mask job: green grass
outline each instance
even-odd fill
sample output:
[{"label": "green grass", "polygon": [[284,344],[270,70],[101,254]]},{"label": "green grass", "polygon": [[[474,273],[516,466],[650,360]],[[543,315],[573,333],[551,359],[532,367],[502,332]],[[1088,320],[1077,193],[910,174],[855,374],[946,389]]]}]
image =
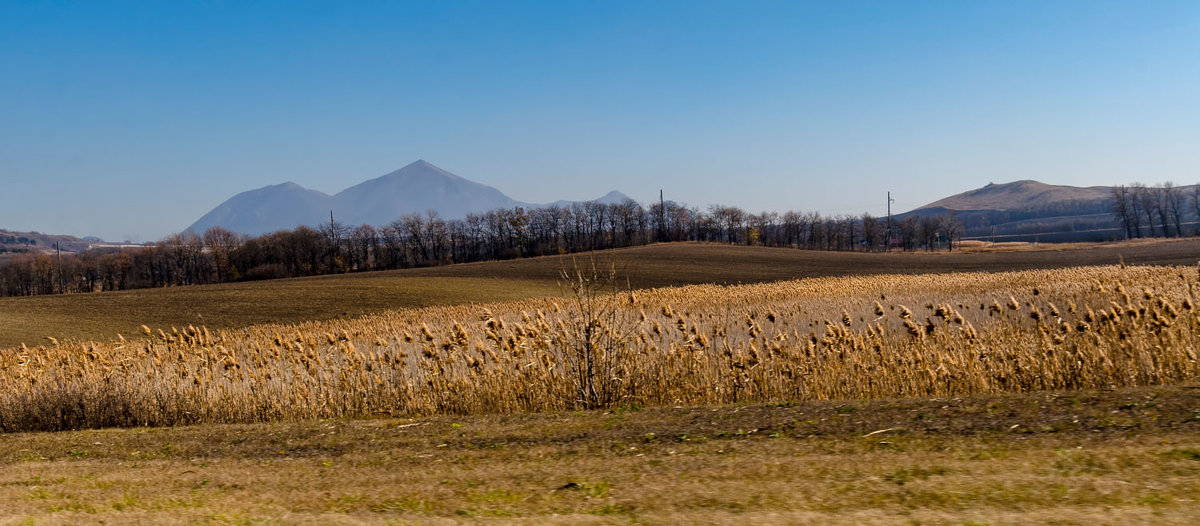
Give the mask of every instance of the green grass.
[{"label": "green grass", "polygon": [[[592,255],[583,254],[414,269],[217,285],[23,298],[0,298],[0,348],[47,343],[46,337],[105,340],[137,334],[142,323],[155,328],[193,324],[225,329],[260,323],[295,322],[351,317],[384,310],[439,305],[512,300],[560,294],[558,272],[573,258],[586,262]],[[705,283],[752,283],[811,277],[889,273],[925,273],[959,271],[997,271],[1116,263],[1120,258],[1131,264],[1195,264],[1200,250],[1200,239],[1169,242],[1101,245],[1067,249],[1013,252],[933,253],[846,253],[708,244],[663,244],[594,253],[597,260],[610,261],[633,289]]]},{"label": "green grass", "polygon": [[[1187,420],[1200,398],[1194,386],[1059,393],[1032,393],[952,399],[864,401],[849,415],[833,402],[652,409],[614,413],[588,412],[150,428],[7,434],[0,452],[0,524],[127,523],[407,524],[496,521],[531,524],[626,523],[748,524],[803,523],[865,524],[1188,523],[1200,512],[1199,422]],[[1134,429],[1110,425],[1106,419],[1116,411],[1139,423]],[[1123,408],[1130,399],[1159,400],[1153,407]],[[910,416],[919,413],[935,416],[919,423]]]}]

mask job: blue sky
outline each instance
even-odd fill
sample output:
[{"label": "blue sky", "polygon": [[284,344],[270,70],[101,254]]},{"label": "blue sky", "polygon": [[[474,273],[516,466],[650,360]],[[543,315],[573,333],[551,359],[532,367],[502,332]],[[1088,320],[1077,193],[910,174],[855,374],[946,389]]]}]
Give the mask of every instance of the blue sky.
[{"label": "blue sky", "polygon": [[291,180],[329,194],[422,158],[527,202],[595,198],[614,188],[647,202],[663,187],[668,197],[702,207],[716,202],[755,210],[816,210],[828,213],[883,213],[885,191],[893,191],[900,211],[991,182],[1031,179],[1071,185],[1200,181],[1200,2],[938,2],[579,2],[0,2],[0,228],[149,241],[179,230],[236,192]]}]

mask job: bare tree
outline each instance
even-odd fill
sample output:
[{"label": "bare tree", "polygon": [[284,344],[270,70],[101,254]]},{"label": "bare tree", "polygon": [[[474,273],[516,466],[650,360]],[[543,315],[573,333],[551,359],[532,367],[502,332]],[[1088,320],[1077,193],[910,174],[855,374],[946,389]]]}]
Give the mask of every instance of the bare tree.
[{"label": "bare tree", "polygon": [[229,263],[229,253],[241,243],[240,236],[220,226],[213,226],[204,232],[202,236],[204,245],[209,251],[212,256],[217,275],[218,281],[224,281],[236,279],[236,273],[231,273],[232,268]]},{"label": "bare tree", "polygon": [[1139,238],[1142,237],[1142,202],[1141,191],[1145,187],[1137,183],[1134,183],[1129,186],[1128,195],[1129,219],[1135,237]]},{"label": "bare tree", "polygon": [[1198,220],[1200,220],[1200,184],[1192,186],[1192,204]]},{"label": "bare tree", "polygon": [[320,233],[325,237],[329,254],[328,253],[329,261],[328,265],[332,272],[344,272],[349,270],[343,255],[343,244],[349,233],[349,227],[340,222],[335,222],[331,212],[331,216],[329,224],[323,224],[320,228]]},{"label": "bare tree", "polygon": [[373,267],[372,256],[378,252],[379,240],[378,232],[374,227],[365,224],[357,227],[350,232],[347,253],[349,257],[349,266],[356,270],[366,270]]},{"label": "bare tree", "polygon": [[918,230],[921,240],[927,251],[931,251],[936,248],[937,240],[941,230],[941,220],[936,216],[920,216],[918,224]]},{"label": "bare tree", "polygon": [[1172,182],[1169,181],[1162,184],[1162,194],[1164,206],[1167,215],[1170,219],[1175,231],[1175,236],[1179,237],[1183,235],[1182,224],[1182,218],[1185,206],[1184,202],[1185,200],[1182,189]]},{"label": "bare tree", "polygon": [[1165,189],[1162,185],[1148,189],[1148,193],[1151,205],[1158,220],[1163,237],[1170,237],[1169,224],[1169,215]]},{"label": "bare tree", "polygon": [[1120,185],[1112,187],[1112,202],[1111,206],[1114,217],[1124,228],[1126,235],[1126,239],[1130,239],[1134,237],[1134,226],[1136,219],[1132,215],[1129,189],[1124,185]]},{"label": "bare tree", "polygon": [[587,409],[608,407],[618,402],[627,388],[630,357],[626,356],[627,344],[635,328],[622,304],[633,304],[633,294],[622,294],[618,284],[615,267],[610,263],[606,271],[601,269],[592,258],[583,266],[573,259],[571,268],[562,267],[560,285],[568,292],[575,322],[568,329],[564,344],[563,353],[574,389],[575,403]]},{"label": "bare tree", "polygon": [[1144,215],[1149,231],[1149,237],[1155,237],[1155,227],[1154,229],[1156,199],[1153,190],[1140,183],[1135,183],[1130,186],[1133,195],[1136,208]]},{"label": "bare tree", "polygon": [[961,236],[962,224],[956,219],[956,213],[953,209],[947,213],[939,216],[939,221],[941,230],[946,237],[948,249],[952,252],[955,240]]}]

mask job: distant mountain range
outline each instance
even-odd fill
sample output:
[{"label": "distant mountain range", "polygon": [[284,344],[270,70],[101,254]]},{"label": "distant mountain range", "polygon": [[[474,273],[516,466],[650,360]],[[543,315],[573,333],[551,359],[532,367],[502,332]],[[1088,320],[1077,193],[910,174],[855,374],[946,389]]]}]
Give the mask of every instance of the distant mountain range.
[{"label": "distant mountain range", "polygon": [[[1079,187],[1047,184],[1029,179],[1001,184],[989,184],[983,187],[947,197],[895,217],[897,221],[909,216],[941,215],[953,211],[957,219],[964,227],[964,237],[1005,241],[1102,241],[1124,238],[1124,232],[1115,219],[1112,208],[1112,186]],[[1187,221],[1195,221],[1197,216],[1190,204],[1196,186],[1183,186],[1178,188],[1186,198],[1185,217]]]},{"label": "distant mountain range", "polygon": [[[533,204],[516,201],[495,188],[470,181],[420,160],[392,173],[355,185],[332,196],[291,183],[269,186],[239,194],[223,203],[190,226],[189,230],[199,232],[218,225],[236,232],[256,235],[301,225],[318,226],[328,221],[331,209],[338,221],[347,224],[388,224],[404,214],[434,210],[446,219],[461,218],[469,213],[516,207],[569,206],[572,201],[559,201],[548,204]],[[941,199],[894,217],[898,222],[909,216],[939,215],[952,211],[963,226],[964,238],[1022,241],[1097,241],[1117,239],[1124,236],[1112,213],[1112,186],[1079,187],[1047,184],[1030,179],[1001,184],[992,184]],[[620,202],[630,198],[619,192],[614,191],[594,201],[606,203]],[[1195,207],[1188,206],[1186,221],[1197,221]],[[1190,199],[1196,187],[1186,186],[1179,190]]]},{"label": "distant mountain range", "polygon": [[[396,171],[348,188],[332,196],[289,182],[240,193],[216,207],[186,229],[195,232],[202,232],[217,225],[235,232],[257,235],[304,225],[315,226],[328,222],[331,210],[338,222],[354,225],[360,224],[385,225],[405,215],[433,210],[446,219],[462,218],[471,213],[479,213],[502,208],[571,205],[572,201],[559,201],[546,205],[525,203],[512,199],[498,189],[462,178],[423,160],[419,160]],[[614,190],[594,201],[609,203],[623,201],[630,198]]]},{"label": "distant mountain range", "polygon": [[[535,205],[514,200],[495,188],[464,179],[422,160],[391,173],[356,185],[331,196],[290,182],[249,191],[233,196],[187,228],[198,233],[217,225],[236,232],[257,235],[302,225],[317,226],[327,223],[331,209],[339,222],[351,225],[361,224],[384,225],[406,214],[435,210],[446,219],[461,218],[469,213],[516,207],[571,206],[572,200]],[[993,184],[944,198],[893,217],[898,222],[912,216],[940,215],[953,211],[964,228],[962,237],[1003,241],[1103,241],[1124,238],[1124,233],[1112,215],[1112,186],[1075,187],[1024,180],[1001,184]],[[97,239],[0,230],[0,254],[52,251],[55,242],[61,243],[63,252],[74,252],[93,246],[111,246]],[[1183,219],[1185,233],[1200,227],[1195,200],[1199,185],[1177,187],[1185,199]],[[630,198],[615,190],[593,201],[613,204]]]}]

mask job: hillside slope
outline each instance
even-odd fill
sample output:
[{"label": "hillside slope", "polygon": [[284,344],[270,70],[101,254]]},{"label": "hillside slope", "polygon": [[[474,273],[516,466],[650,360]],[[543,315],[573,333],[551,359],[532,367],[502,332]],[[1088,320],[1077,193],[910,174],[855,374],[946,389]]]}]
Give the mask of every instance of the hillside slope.
[{"label": "hillside slope", "polygon": [[[1124,238],[1125,233],[1117,222],[1113,213],[1113,187],[1103,186],[1080,187],[1048,184],[1030,180],[1021,180],[1009,183],[993,184],[944,198],[897,216],[901,221],[910,216],[921,217],[954,213],[958,222],[964,226],[963,239],[989,239],[999,241],[1110,241]],[[1184,206],[1184,220],[1190,222],[1197,220],[1193,206]],[[1196,186],[1177,187],[1181,193],[1190,203]]]},{"label": "hillside slope", "polygon": [[191,225],[186,230],[199,233],[215,226],[220,226],[235,232],[257,235],[302,225],[315,225],[327,220],[331,207],[331,196],[314,190],[310,190],[292,182],[286,182],[240,193],[219,205]]},{"label": "hillside slope", "polygon": [[75,236],[65,235],[44,234],[39,232],[20,232],[0,229],[0,254],[29,253],[45,253],[55,251],[56,247],[64,252],[77,252],[85,250],[91,245],[104,242],[97,238],[90,238],[82,239]]},{"label": "hillside slope", "polygon": [[1031,180],[1022,180],[1004,184],[990,183],[983,187],[944,198],[917,209],[976,210],[1024,210],[1041,209],[1074,202],[1106,204],[1111,198],[1111,187],[1100,186],[1080,187],[1047,184]]}]

